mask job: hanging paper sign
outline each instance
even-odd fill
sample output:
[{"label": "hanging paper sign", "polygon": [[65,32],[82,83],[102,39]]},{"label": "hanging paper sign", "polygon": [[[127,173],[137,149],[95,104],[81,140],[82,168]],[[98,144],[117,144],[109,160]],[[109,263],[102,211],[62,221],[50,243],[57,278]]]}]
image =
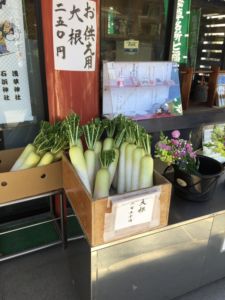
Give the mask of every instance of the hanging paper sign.
[{"label": "hanging paper sign", "polygon": [[72,0],[67,0],[61,1],[57,0],[53,0],[53,34],[55,70],[84,71],[95,71],[96,49],[96,4],[94,1]]},{"label": "hanging paper sign", "polygon": [[0,10],[0,124],[15,123],[33,120],[28,79],[28,78],[25,43],[23,17],[22,0],[7,0],[1,1]]}]

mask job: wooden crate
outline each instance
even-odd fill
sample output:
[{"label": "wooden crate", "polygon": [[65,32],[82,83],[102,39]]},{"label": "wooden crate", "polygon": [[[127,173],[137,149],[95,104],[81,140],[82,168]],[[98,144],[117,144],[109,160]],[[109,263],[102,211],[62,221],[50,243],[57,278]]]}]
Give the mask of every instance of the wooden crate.
[{"label": "wooden crate", "polygon": [[[93,200],[91,196],[87,191],[70,162],[68,157],[64,155],[62,160],[63,164],[63,185],[65,192],[85,234],[88,239],[91,246],[97,246],[105,243],[104,237],[105,215],[112,212],[112,204],[110,199],[114,197],[105,198],[96,200]],[[166,226],[168,221],[171,193],[171,185],[165,178],[155,171],[154,172],[154,184],[161,189],[159,201],[160,201],[160,218],[159,225],[154,229]],[[144,232],[149,230],[149,228],[145,226],[139,226],[133,231],[125,231],[124,235],[120,236],[119,238],[125,237]],[[113,240],[118,239],[118,235],[111,239]]]},{"label": "wooden crate", "polygon": [[62,162],[60,161],[51,164],[47,166],[37,167],[25,170],[15,171],[11,172],[9,171],[20,154],[24,148],[13,149],[0,151],[0,204],[1,204],[17,200],[42,194],[61,189],[63,188],[62,179]]}]

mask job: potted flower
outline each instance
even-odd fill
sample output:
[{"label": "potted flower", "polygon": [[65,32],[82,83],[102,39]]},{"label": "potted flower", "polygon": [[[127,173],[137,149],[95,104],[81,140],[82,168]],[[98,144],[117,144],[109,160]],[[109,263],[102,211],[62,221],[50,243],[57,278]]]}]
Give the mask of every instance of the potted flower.
[{"label": "potted flower", "polygon": [[[222,165],[214,159],[202,155],[198,155],[194,149],[190,139],[186,140],[181,138],[180,130],[174,130],[169,137],[161,133],[159,141],[155,144],[155,157],[158,158],[167,165],[173,167],[174,173],[173,183],[175,188],[175,191],[179,196],[188,200],[197,201],[204,201],[208,199],[209,193],[213,188],[218,178],[222,171]],[[164,172],[165,177],[168,169],[167,167]]]},{"label": "potted flower", "polygon": [[174,130],[171,135],[171,138],[167,137],[161,131],[160,135],[160,139],[155,147],[155,157],[159,158],[160,160],[168,165],[173,165],[174,169],[182,171],[188,174],[192,174],[197,172],[199,167],[199,163],[197,157],[196,151],[194,151],[191,141],[180,138],[180,130]]}]

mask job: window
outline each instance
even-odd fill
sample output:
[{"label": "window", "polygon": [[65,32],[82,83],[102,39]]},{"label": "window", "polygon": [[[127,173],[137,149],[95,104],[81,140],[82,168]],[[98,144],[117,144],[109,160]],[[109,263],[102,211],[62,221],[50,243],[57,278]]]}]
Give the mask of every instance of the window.
[{"label": "window", "polygon": [[7,148],[22,146],[32,139],[35,135],[36,130],[39,126],[39,121],[46,118],[46,113],[43,99],[44,91],[43,86],[44,80],[44,70],[41,71],[41,66],[45,65],[43,57],[40,58],[40,47],[38,37],[38,33],[41,31],[40,26],[40,17],[38,25],[37,12],[40,12],[38,1],[28,0],[8,0],[1,3],[0,10],[0,102],[0,126],[3,130],[4,147]]},{"label": "window", "polygon": [[225,68],[225,64],[224,60],[225,54],[224,49],[225,51],[225,1],[219,0],[210,1],[200,0],[192,0],[191,11],[190,33],[189,50],[189,57],[191,66],[198,70],[209,70],[213,66],[217,66],[221,68]]},{"label": "window", "polygon": [[166,32],[169,0],[140,0],[136,1],[132,0],[101,0],[101,59],[111,61],[160,61],[165,59],[166,39]]}]

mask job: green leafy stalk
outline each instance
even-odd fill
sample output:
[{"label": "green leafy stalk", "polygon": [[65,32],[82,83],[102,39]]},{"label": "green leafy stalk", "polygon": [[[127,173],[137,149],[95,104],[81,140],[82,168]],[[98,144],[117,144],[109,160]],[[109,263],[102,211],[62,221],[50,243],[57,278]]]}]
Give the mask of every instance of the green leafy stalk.
[{"label": "green leafy stalk", "polygon": [[93,122],[93,121],[88,124],[83,126],[83,131],[86,144],[89,150],[94,150],[94,147],[97,141],[99,140],[102,133],[102,126],[101,122]]},{"label": "green leafy stalk", "polygon": [[114,142],[114,148],[119,149],[120,147],[120,146],[124,140],[125,135],[126,131],[126,129],[124,128],[120,131],[119,131],[115,137]]},{"label": "green leafy stalk", "polygon": [[146,130],[142,127],[137,124],[135,124],[135,132],[134,130],[135,144],[136,144],[138,148],[142,148],[143,147],[142,144],[142,135],[147,134]]},{"label": "green leafy stalk", "polygon": [[42,143],[44,138],[49,132],[51,128],[51,124],[49,122],[45,121],[41,121],[40,125],[40,129],[39,132],[35,138],[33,142],[33,144],[36,148]]},{"label": "green leafy stalk", "polygon": [[80,118],[77,114],[73,113],[70,114],[70,115],[66,117],[63,123],[63,127],[65,128],[68,142],[70,147],[75,146],[78,144],[78,140],[79,140],[82,134],[82,130],[80,126]]},{"label": "green leafy stalk", "polygon": [[95,124],[95,125],[98,129],[98,134],[96,138],[98,142],[101,138],[105,128],[105,124],[98,118],[94,118],[96,119],[92,120],[92,123]]},{"label": "green leafy stalk", "polygon": [[105,150],[107,151],[102,151],[99,157],[101,167],[104,168],[108,168],[111,163],[112,163],[115,158],[115,151],[113,150]]},{"label": "green leafy stalk", "polygon": [[135,133],[134,135],[135,129],[134,122],[130,120],[127,120],[126,123],[126,141],[131,144],[134,144],[135,142]]},{"label": "green leafy stalk", "polygon": [[142,147],[143,147],[146,154],[150,156],[151,156],[151,137],[150,135],[146,133],[147,134],[143,134],[141,137],[141,139]]},{"label": "green leafy stalk", "polygon": [[119,119],[115,118],[111,120],[107,119],[106,118],[103,122],[104,126],[106,129],[106,133],[108,138],[113,138],[115,134],[116,129],[118,121],[118,120]]}]

